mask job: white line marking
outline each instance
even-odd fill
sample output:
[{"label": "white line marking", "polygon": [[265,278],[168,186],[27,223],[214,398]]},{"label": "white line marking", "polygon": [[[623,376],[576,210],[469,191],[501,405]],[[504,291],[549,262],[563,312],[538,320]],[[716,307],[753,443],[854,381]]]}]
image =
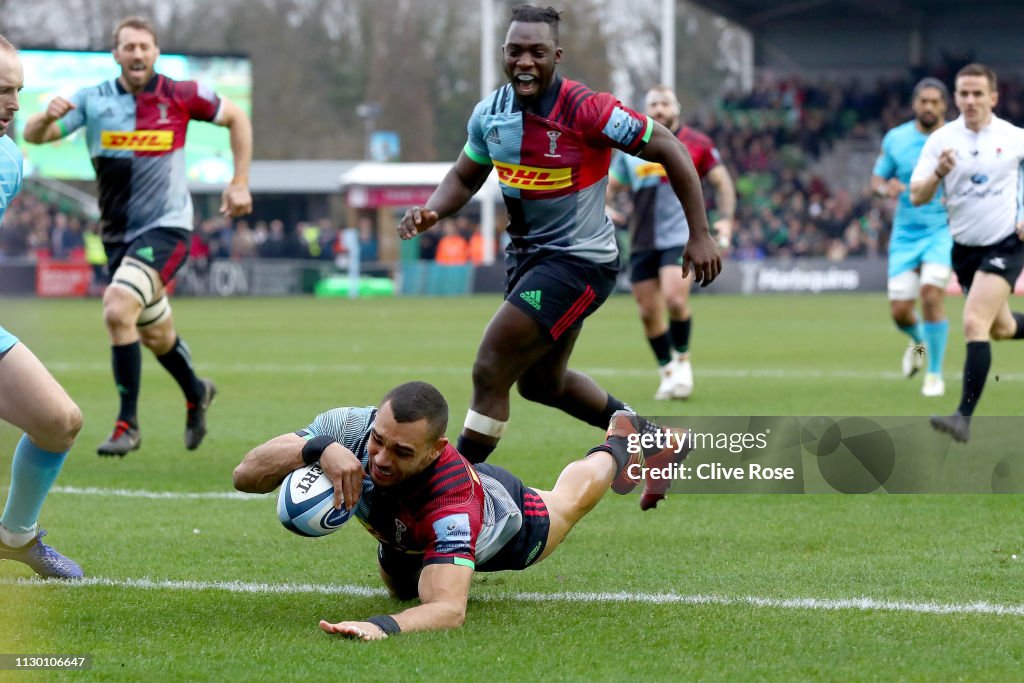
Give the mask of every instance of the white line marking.
[{"label": "white line marking", "polygon": [[[204,363],[203,368],[213,374],[353,374],[386,375],[453,374],[468,374],[467,368],[458,366],[423,366],[340,364],[319,364],[299,363],[295,364],[263,363],[244,364],[238,363]],[[893,371],[789,369],[779,368],[724,368],[706,367],[693,370],[697,377],[748,379],[840,379],[873,381],[905,379],[901,372]],[[653,368],[605,367],[581,367],[575,368],[588,375],[614,377],[651,377],[654,372]],[[89,363],[58,361],[48,363],[46,367],[55,372],[95,372],[109,374],[110,368],[108,363]],[[1024,373],[999,373],[999,381],[1019,381],[1024,379]],[[960,373],[948,372],[944,376],[952,380],[960,377]]]},{"label": "white line marking", "polygon": [[156,499],[220,499],[243,500],[266,500],[267,496],[259,494],[252,494],[234,491],[192,492],[152,491],[138,489],[113,489],[94,487],[55,486],[51,489],[51,493],[121,497]]},{"label": "white line marking", "polygon": [[[867,597],[844,599],[795,598],[785,599],[750,596],[684,595],[673,593],[634,593],[621,591],[596,593],[576,592],[542,593],[532,592],[508,592],[472,595],[471,600],[482,602],[514,601],[525,602],[628,603],[670,605],[703,605],[808,610],[842,610],[906,612],[938,615],[961,614],[977,614],[1003,616],[1024,616],[1024,605],[1005,605],[986,602],[956,603],[919,602],[875,599]],[[149,590],[216,591],[250,594],[328,594],[362,597],[379,597],[387,594],[383,588],[349,585],[255,583],[236,581],[205,582],[184,580],[118,579],[99,577],[88,577],[78,581],[66,582],[37,579],[0,579],[0,585],[37,586],[76,588],[99,586]]]}]

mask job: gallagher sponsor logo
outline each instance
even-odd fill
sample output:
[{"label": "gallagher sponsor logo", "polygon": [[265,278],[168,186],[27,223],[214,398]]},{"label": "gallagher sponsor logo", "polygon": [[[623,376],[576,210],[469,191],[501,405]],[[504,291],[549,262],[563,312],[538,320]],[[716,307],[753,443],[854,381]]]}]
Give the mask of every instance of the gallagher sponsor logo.
[{"label": "gallagher sponsor logo", "polygon": [[552,168],[548,169],[521,165],[494,162],[500,182],[509,187],[521,189],[542,190],[552,190],[566,188],[572,186],[572,169],[568,167],[564,168]]},{"label": "gallagher sponsor logo", "polygon": [[174,138],[174,132],[167,130],[138,130],[136,131],[102,131],[101,136],[101,146],[105,149],[111,149],[149,152],[154,151],[167,151],[172,149]]}]

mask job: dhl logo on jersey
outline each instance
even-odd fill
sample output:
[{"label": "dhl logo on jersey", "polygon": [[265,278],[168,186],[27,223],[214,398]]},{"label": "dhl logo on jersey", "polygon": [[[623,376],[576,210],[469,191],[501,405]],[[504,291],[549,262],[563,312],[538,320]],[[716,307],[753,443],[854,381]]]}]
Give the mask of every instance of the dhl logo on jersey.
[{"label": "dhl logo on jersey", "polygon": [[138,130],[134,131],[101,131],[101,148],[109,149],[148,152],[165,151],[171,150],[174,142],[174,132],[169,130]]},{"label": "dhl logo on jersey", "polygon": [[641,179],[652,177],[666,177],[665,167],[658,163],[648,162],[637,166],[635,170],[636,176]]},{"label": "dhl logo on jersey", "polygon": [[572,186],[572,169],[568,167],[547,169],[529,166],[494,162],[498,175],[499,181],[506,186],[519,189],[534,190],[553,190],[566,188]]}]

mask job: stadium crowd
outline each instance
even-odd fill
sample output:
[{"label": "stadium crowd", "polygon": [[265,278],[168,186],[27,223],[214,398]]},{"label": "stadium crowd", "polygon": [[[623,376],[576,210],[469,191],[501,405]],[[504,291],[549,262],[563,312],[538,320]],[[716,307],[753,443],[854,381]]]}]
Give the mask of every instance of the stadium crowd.
[{"label": "stadium crowd", "polygon": [[[773,78],[768,74],[747,94],[727,95],[712,116],[689,124],[711,136],[735,182],[739,200],[730,256],[736,259],[755,260],[770,257],[823,257],[836,261],[852,257],[885,255],[894,201],[873,196],[868,186],[868,168],[860,194],[832,188],[810,169],[816,160],[830,151],[837,140],[857,138],[875,141],[886,130],[910,118],[911,78],[880,80],[870,87],[855,79],[843,85],[831,80],[815,85],[796,78]],[[287,224],[280,219],[231,222],[219,216],[198,219],[191,255],[199,264],[216,259],[264,258],[335,259],[346,252],[339,228],[328,219]],[[60,260],[75,254],[95,231],[95,222],[81,213],[24,192],[12,203],[0,232],[0,260],[43,254]],[[420,237],[420,259],[452,264],[480,263],[483,249],[479,228],[468,217],[459,217]],[[1024,80],[1010,75],[1000,81],[1000,115],[1014,123],[1024,123]],[[360,256],[365,262],[378,260],[378,243],[372,223],[360,223]],[[714,210],[713,197],[707,197],[710,210]],[[940,67],[931,75],[944,76]]]}]

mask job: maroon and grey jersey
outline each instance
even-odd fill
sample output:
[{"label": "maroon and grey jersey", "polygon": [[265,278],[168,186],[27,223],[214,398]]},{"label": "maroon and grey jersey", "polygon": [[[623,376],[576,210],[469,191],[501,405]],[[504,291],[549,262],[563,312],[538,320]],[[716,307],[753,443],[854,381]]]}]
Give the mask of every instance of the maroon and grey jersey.
[{"label": "maroon and grey jersey", "polygon": [[[505,486],[494,478],[478,472],[450,443],[438,458],[423,472],[393,487],[376,487],[368,474],[364,477],[361,497],[353,514],[375,538],[398,551],[423,557],[423,564],[454,563],[488,572],[487,561],[498,553],[523,527],[523,513]],[[376,408],[335,408],[319,415],[309,427],[296,433],[307,437],[328,435],[354,452],[367,472],[369,457],[367,446],[376,415]]]},{"label": "maroon and grey jersey", "polygon": [[596,263],[615,262],[618,254],[613,225],[605,213],[605,191],[612,148],[636,155],[651,137],[653,120],[622,105],[612,94],[591,92],[584,84],[558,77],[527,112],[522,109],[510,83],[496,90],[476,106],[468,122],[468,139],[463,152],[476,163],[495,166],[509,217],[507,230],[511,239],[510,250],[519,257],[531,258],[554,252],[567,254]]},{"label": "maroon and grey jersey", "polygon": [[189,120],[214,121],[222,103],[215,93],[193,81],[179,81],[157,74],[140,94],[134,95],[126,91],[116,78],[78,91],[69,100],[76,106],[58,122],[64,136],[85,125],[88,148],[98,180],[102,238],[105,243],[131,242],[143,232],[158,227],[193,230],[193,205],[187,186],[184,147]]}]

